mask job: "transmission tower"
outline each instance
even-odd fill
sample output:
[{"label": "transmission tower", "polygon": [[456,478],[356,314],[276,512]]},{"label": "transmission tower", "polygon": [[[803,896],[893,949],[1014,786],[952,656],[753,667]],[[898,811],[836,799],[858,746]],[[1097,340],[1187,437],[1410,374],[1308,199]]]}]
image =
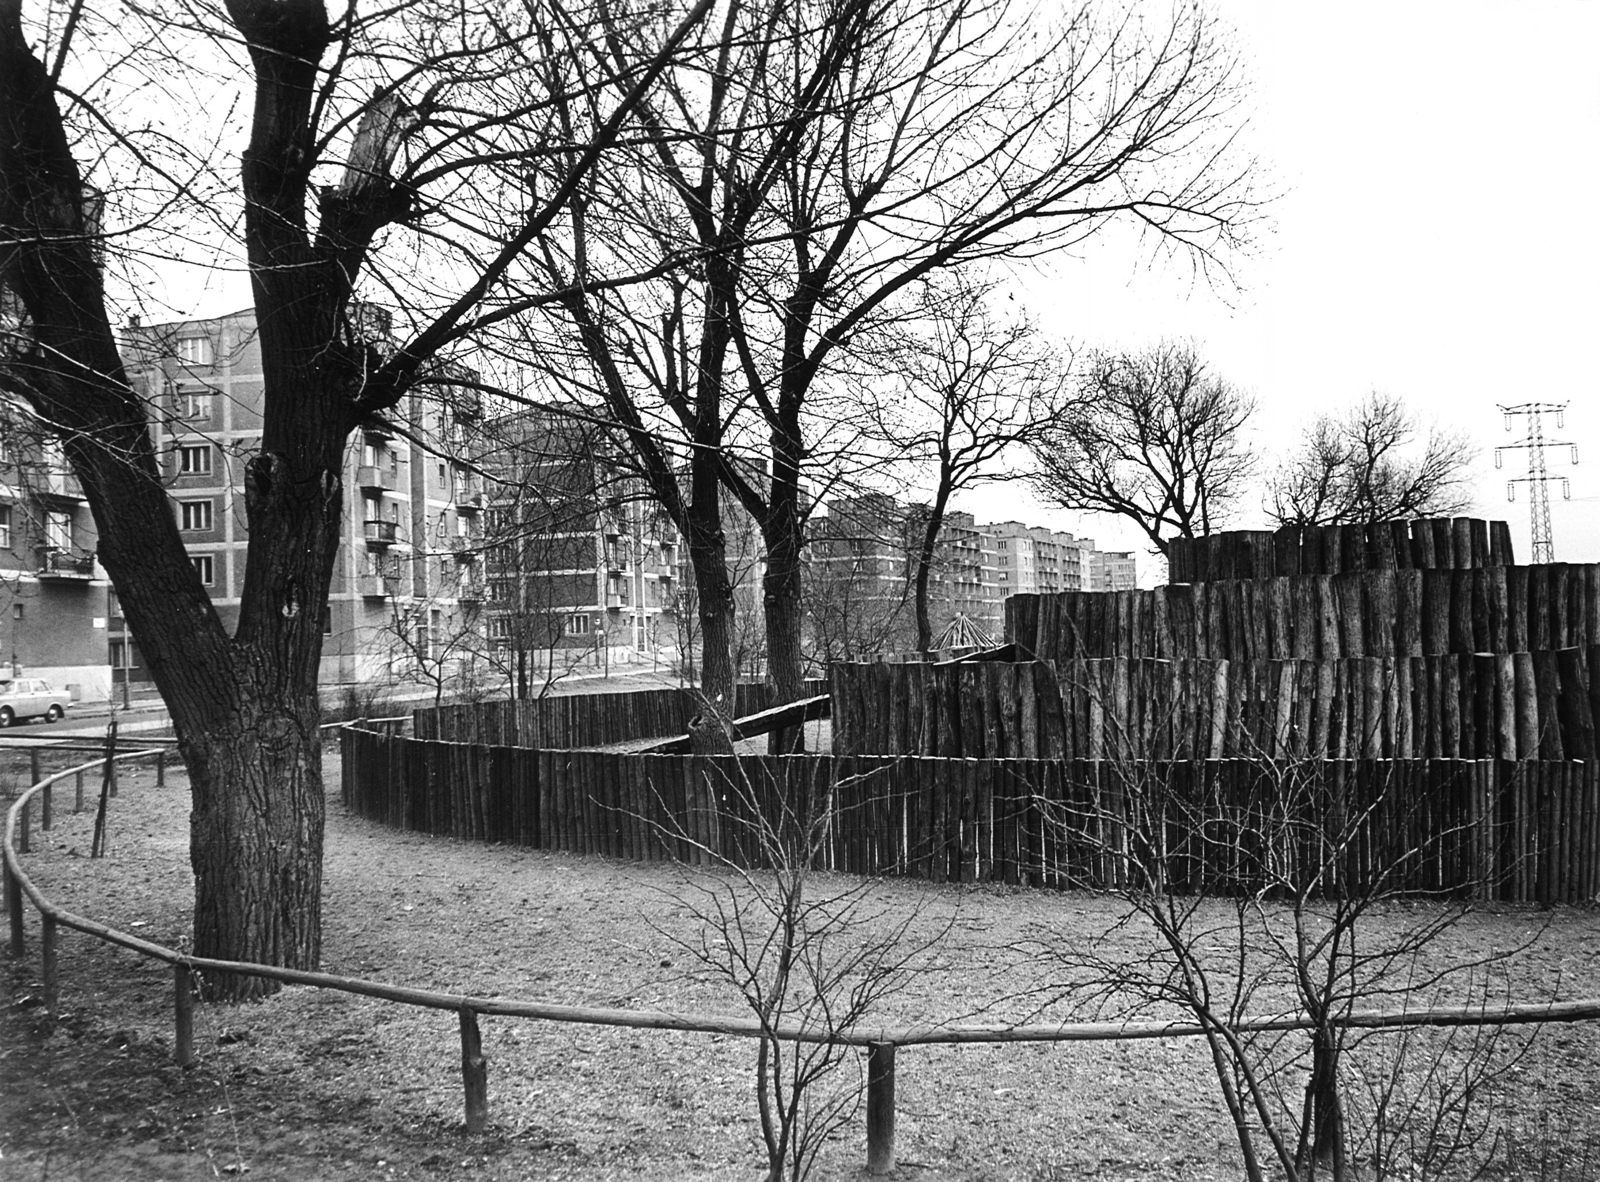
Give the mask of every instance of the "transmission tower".
[{"label": "transmission tower", "polygon": [[[1572,464],[1578,464],[1577,446],[1571,442],[1545,439],[1542,416],[1553,414],[1557,428],[1563,426],[1566,403],[1529,402],[1510,406],[1500,405],[1505,418],[1505,429],[1511,430],[1514,416],[1528,419],[1528,433],[1522,440],[1495,448],[1495,465],[1501,468],[1503,452],[1522,449],[1528,452],[1528,475],[1507,480],[1508,501],[1515,501],[1515,484],[1524,483],[1530,486],[1530,512],[1532,543],[1532,564],[1554,562],[1552,530],[1549,507],[1548,484],[1544,452],[1547,447],[1570,447]],[[1570,499],[1570,482],[1564,475],[1561,480],[1564,499]]]}]

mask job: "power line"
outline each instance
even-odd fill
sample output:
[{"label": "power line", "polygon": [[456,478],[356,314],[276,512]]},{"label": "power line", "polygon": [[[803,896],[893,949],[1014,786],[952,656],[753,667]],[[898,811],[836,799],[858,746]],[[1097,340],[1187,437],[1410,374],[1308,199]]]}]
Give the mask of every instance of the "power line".
[{"label": "power line", "polygon": [[[1507,479],[1508,501],[1515,501],[1515,484],[1524,483],[1530,486],[1530,513],[1533,563],[1553,563],[1553,535],[1549,510],[1548,481],[1544,452],[1547,447],[1570,447],[1572,464],[1578,464],[1577,446],[1569,441],[1549,440],[1544,437],[1543,415],[1554,414],[1556,427],[1563,426],[1566,403],[1529,402],[1509,406],[1501,404],[1506,429],[1511,430],[1513,416],[1527,418],[1529,425],[1528,433],[1522,440],[1495,448],[1495,465],[1501,468],[1503,451],[1526,450],[1528,454],[1527,476]],[[1561,479],[1564,499],[1570,500],[1570,482],[1564,475]]]}]

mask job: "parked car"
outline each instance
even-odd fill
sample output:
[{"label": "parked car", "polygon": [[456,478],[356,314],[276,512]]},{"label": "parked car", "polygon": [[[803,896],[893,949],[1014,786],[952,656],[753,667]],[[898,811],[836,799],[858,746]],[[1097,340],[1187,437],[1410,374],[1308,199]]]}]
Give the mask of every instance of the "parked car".
[{"label": "parked car", "polygon": [[7,682],[0,682],[0,728],[11,726],[16,721],[41,716],[52,723],[62,718],[71,702],[71,696],[67,691],[54,689],[43,679],[15,678]]}]

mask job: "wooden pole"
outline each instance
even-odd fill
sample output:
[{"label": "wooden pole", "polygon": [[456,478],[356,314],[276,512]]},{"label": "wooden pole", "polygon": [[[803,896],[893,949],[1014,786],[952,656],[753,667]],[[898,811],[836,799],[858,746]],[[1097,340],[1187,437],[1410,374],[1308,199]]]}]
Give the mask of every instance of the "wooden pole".
[{"label": "wooden pole", "polygon": [[174,974],[175,1028],[174,1060],[180,1067],[187,1067],[195,1061],[193,1031],[194,1000],[193,975],[188,965],[177,961],[173,966]]},{"label": "wooden pole", "polygon": [[459,1016],[462,1054],[462,1070],[465,1094],[466,1129],[469,1134],[481,1134],[486,1130],[488,1118],[487,1085],[487,1061],[482,1053],[480,1032],[475,1011],[463,1005],[458,1012]]},{"label": "wooden pole", "polygon": [[41,971],[45,1008],[53,1017],[59,1013],[59,981],[57,947],[57,923],[53,916],[47,913],[41,913]]},{"label": "wooden pole", "polygon": [[867,1170],[869,1174],[878,1175],[892,1173],[896,1167],[894,1136],[895,1128],[895,1043],[875,1042],[868,1047],[867,1112]]},{"label": "wooden pole", "polygon": [[18,816],[18,851],[23,854],[31,853],[31,798],[23,803]]},{"label": "wooden pole", "polygon": [[156,786],[160,788],[165,786],[165,748],[158,750],[156,760]]},{"label": "wooden pole", "polygon": [[75,797],[74,812],[80,814],[83,810],[84,776],[80,769],[75,776]]},{"label": "wooden pole", "polygon": [[25,953],[22,889],[7,862],[3,873],[6,902],[10,931],[10,950],[13,957],[20,959]]}]

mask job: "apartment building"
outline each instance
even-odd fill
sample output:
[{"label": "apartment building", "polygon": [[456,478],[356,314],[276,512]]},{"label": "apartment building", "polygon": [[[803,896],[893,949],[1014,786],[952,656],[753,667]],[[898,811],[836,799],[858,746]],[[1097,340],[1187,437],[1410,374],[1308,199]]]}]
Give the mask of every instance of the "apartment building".
[{"label": "apartment building", "polygon": [[[483,594],[470,541],[483,508],[483,486],[467,466],[450,458],[481,413],[479,397],[449,384],[453,372],[446,368],[422,384],[393,417],[406,426],[404,436],[375,426],[351,437],[343,469],[343,538],[333,571],[320,675],[323,685],[364,683],[413,672],[418,663],[437,657],[442,638],[471,630]],[[244,463],[260,449],[265,386],[253,309],[214,318],[153,325],[128,324],[123,347],[130,377],[151,407],[152,429],[180,530],[194,565],[227,628],[236,626],[249,541],[243,489]],[[389,324],[381,308],[358,308],[362,328],[378,343],[388,340]],[[125,651],[113,644],[113,661],[134,682],[143,679],[136,638]],[[125,634],[113,603],[112,636]]]},{"label": "apartment building", "polygon": [[997,579],[1001,596],[1020,593],[1049,593],[1088,589],[1092,577],[1092,555],[1096,553],[1093,540],[1075,538],[1072,534],[1011,521],[988,525],[996,540]]},{"label": "apartment building", "polygon": [[486,525],[480,544],[486,559],[486,623],[490,654],[520,686],[527,687],[535,674],[546,678],[582,666],[601,668],[672,660],[680,645],[681,546],[675,527],[645,495],[641,482],[629,476],[605,440],[579,415],[564,415],[558,410],[516,413],[487,423],[479,441],[479,463],[490,477]]},{"label": "apartment building", "polygon": [[[925,506],[906,505],[884,494],[836,498],[813,524],[809,548],[813,578],[808,610],[812,618],[812,647],[821,655],[863,660],[880,652],[907,651],[915,645],[915,629],[909,584],[927,510]],[[1012,594],[1131,588],[1137,582],[1134,555],[1100,553],[1091,539],[1020,522],[978,523],[969,512],[947,512],[938,538],[929,581],[929,611],[935,635],[999,636],[1003,628],[1003,598]]]},{"label": "apartment building", "polygon": [[1089,579],[1084,589],[1094,591],[1114,591],[1131,590],[1137,587],[1136,557],[1130,552],[1111,552],[1091,551],[1089,555]]},{"label": "apartment building", "polygon": [[69,470],[59,441],[49,437],[27,409],[16,402],[0,401],[0,618],[5,625],[0,654],[0,682],[23,676],[45,679],[79,699],[104,700],[111,692],[111,647],[109,639],[109,582],[96,561],[97,531],[81,487]]}]

